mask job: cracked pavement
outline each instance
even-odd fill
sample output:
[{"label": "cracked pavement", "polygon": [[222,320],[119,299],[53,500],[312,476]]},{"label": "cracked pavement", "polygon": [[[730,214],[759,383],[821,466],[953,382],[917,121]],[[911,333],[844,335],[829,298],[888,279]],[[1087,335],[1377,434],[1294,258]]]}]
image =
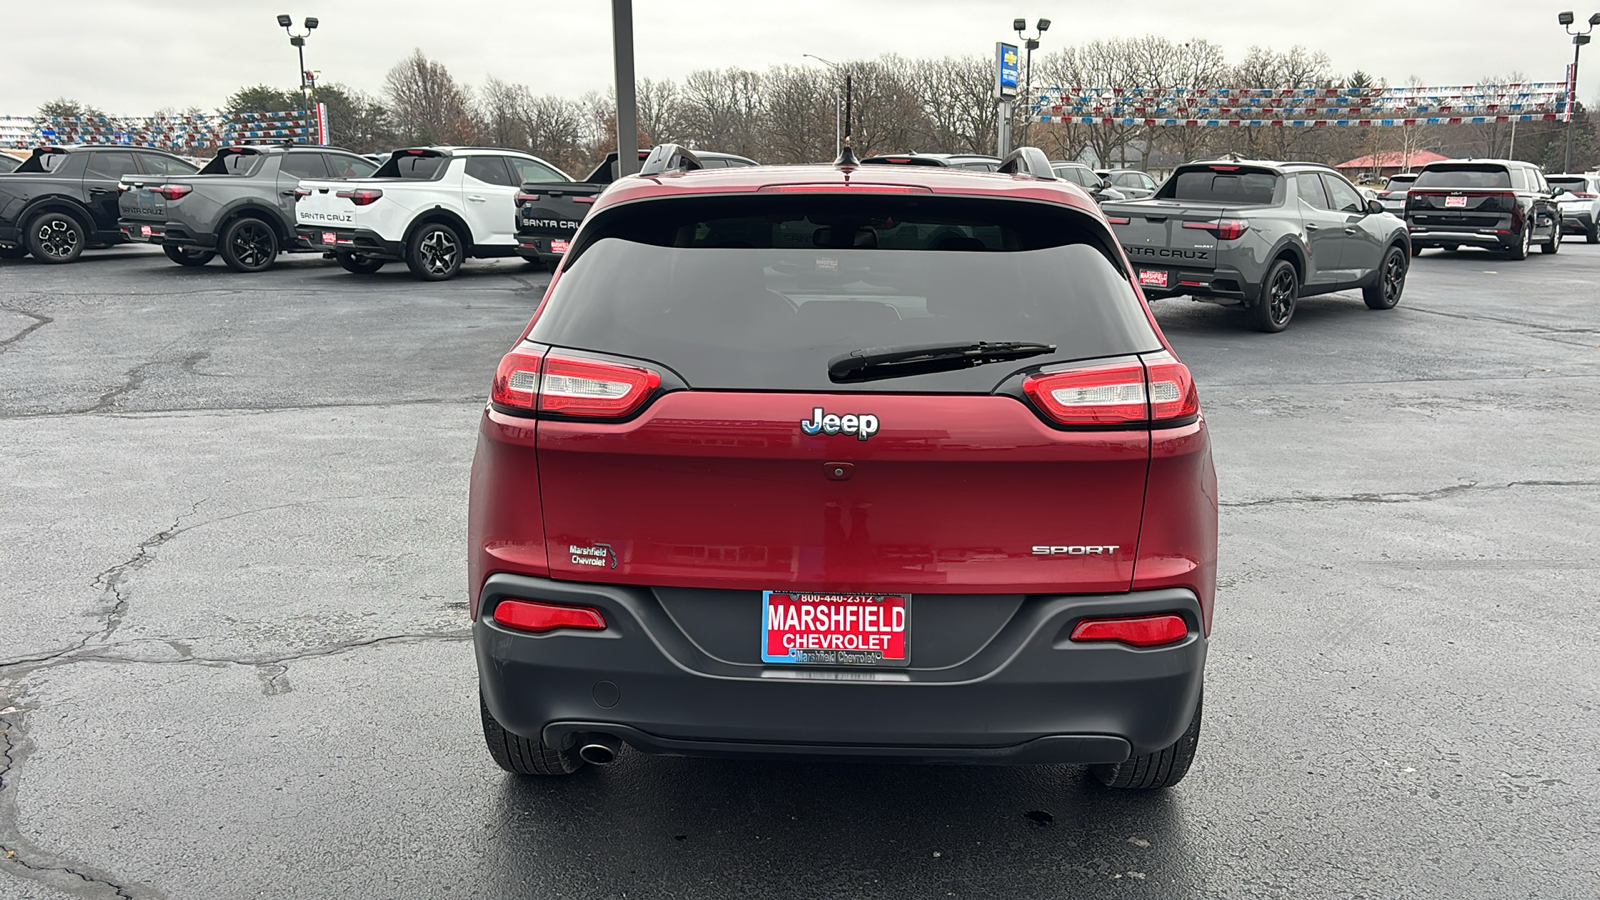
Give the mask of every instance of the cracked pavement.
[{"label": "cracked pavement", "polygon": [[1600,541],[1600,249],[1568,242],[1557,257],[1514,262],[1471,253],[1421,257],[1399,309],[1370,313],[1353,293],[1307,300],[1284,335],[1251,334],[1238,312],[1177,300],[1156,304],[1164,328],[1196,375],[1213,432],[1223,505],[1220,586],[1200,755],[1188,781],[1165,796],[1115,796],[1090,787],[1071,766],[1009,769],[742,763],[626,756],[615,766],[554,783],[521,782],[492,767],[479,737],[464,586],[465,496],[478,410],[496,361],[531,313],[547,277],[511,261],[473,264],[449,284],[420,285],[396,265],[365,279],[303,255],[258,276],[177,267],[145,247],[92,253],[67,268],[0,260],[0,440],[4,440],[0,623],[0,898],[752,896],[774,892],[851,897],[1574,897],[1600,894],[1593,858],[1600,845],[1600,690],[1594,548]]}]

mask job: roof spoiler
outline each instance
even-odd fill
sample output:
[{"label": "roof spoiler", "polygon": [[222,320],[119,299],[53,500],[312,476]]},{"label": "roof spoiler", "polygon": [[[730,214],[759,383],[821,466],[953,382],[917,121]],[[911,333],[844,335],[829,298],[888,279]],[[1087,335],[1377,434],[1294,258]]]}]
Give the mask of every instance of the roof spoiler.
[{"label": "roof spoiler", "polygon": [[677,144],[667,143],[652,148],[638,173],[642,176],[654,176],[673,171],[690,171],[704,169],[704,164],[692,151]]},{"label": "roof spoiler", "polygon": [[1003,159],[997,171],[1001,174],[1020,174],[1042,179],[1055,180],[1055,175],[1046,155],[1037,147],[1025,146],[1014,150]]}]

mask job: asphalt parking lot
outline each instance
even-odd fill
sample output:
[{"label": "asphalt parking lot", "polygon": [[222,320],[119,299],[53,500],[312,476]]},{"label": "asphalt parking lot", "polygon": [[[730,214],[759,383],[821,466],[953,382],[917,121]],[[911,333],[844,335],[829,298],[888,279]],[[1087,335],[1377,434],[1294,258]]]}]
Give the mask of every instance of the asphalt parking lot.
[{"label": "asphalt parking lot", "polygon": [[145,247],[92,253],[71,267],[0,261],[0,547],[0,897],[1033,897],[1600,898],[1600,655],[1594,639],[1600,606],[1600,248],[1569,241],[1558,256],[1515,262],[1473,252],[1417,258],[1400,308],[1374,313],[1353,293],[1306,300],[1284,335],[1253,334],[1239,312],[1174,299],[1156,305],[1161,323],[1196,376],[1211,425],[1223,502],[1220,583],[1199,759],[1186,782],[1164,795],[1109,794],[1070,766],[1007,769],[725,762],[626,755],[617,765],[557,781],[521,781],[494,768],[481,742],[465,610],[464,515],[477,416],[496,362],[535,307],[548,277],[517,262],[473,263],[452,283],[419,284],[396,265],[363,279],[316,258],[292,257],[260,276],[178,267]]}]

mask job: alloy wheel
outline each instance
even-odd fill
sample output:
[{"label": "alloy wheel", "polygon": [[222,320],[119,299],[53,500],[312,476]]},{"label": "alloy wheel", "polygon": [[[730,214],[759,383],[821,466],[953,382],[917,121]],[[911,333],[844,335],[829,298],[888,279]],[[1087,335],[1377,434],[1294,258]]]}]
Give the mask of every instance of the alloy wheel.
[{"label": "alloy wheel", "polygon": [[421,255],[426,269],[433,274],[442,274],[448,272],[455,264],[459,249],[457,244],[444,230],[436,230],[424,238],[420,244]]},{"label": "alloy wheel", "polygon": [[57,218],[41,224],[38,234],[39,247],[48,255],[57,259],[65,259],[71,256],[78,244],[77,232],[64,220]]},{"label": "alloy wheel", "polygon": [[1285,325],[1292,315],[1294,307],[1295,277],[1293,270],[1285,266],[1272,281],[1269,292],[1270,301],[1269,310],[1272,322],[1277,325]]},{"label": "alloy wheel", "polygon": [[265,226],[254,223],[248,223],[235,230],[231,243],[234,257],[243,265],[249,268],[254,268],[264,265],[271,260],[272,238]]},{"label": "alloy wheel", "polygon": [[1391,252],[1384,270],[1384,292],[1385,300],[1391,303],[1397,302],[1403,288],[1406,275],[1405,258],[1403,254]]}]

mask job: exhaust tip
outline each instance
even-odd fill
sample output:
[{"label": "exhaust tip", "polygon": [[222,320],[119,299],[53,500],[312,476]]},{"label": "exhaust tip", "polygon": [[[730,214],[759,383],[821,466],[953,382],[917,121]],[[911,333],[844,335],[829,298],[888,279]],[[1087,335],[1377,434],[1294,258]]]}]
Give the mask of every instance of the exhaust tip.
[{"label": "exhaust tip", "polygon": [[621,743],[615,736],[603,734],[583,734],[578,742],[578,756],[586,763],[597,766],[604,766],[613,763],[620,753]]}]

